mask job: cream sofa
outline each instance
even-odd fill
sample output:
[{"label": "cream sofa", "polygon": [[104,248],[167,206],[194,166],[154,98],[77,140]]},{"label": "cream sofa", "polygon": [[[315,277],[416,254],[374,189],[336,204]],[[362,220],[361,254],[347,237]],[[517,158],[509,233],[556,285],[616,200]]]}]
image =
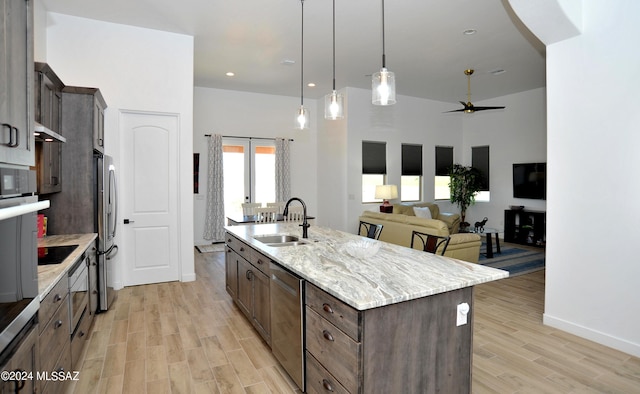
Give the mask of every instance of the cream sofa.
[{"label": "cream sofa", "polygon": [[460,215],[455,213],[441,213],[438,204],[427,202],[419,202],[417,203],[413,203],[393,204],[393,214],[402,214],[410,216],[416,216],[413,208],[416,207],[421,208],[428,207],[431,214],[431,218],[443,221],[447,226],[450,234],[458,233],[461,220],[460,219]]},{"label": "cream sofa", "polygon": [[[390,213],[392,214],[369,211],[364,211],[359,218],[360,221],[377,224],[382,224],[383,228],[379,240],[403,246],[410,247],[411,242],[412,232],[414,230],[435,235],[446,236],[450,235],[450,241],[445,253],[446,256],[470,262],[478,263],[481,241],[480,235],[473,233],[450,234],[447,224],[443,221],[436,219],[428,219],[409,215]],[[420,249],[422,245],[414,245],[414,248]]]}]

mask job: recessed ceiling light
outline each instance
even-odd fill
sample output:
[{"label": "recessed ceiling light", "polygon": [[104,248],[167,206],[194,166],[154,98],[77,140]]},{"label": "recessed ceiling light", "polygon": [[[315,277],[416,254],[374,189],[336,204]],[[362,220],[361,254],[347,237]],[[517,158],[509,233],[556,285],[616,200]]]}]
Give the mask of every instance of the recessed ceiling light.
[{"label": "recessed ceiling light", "polygon": [[466,35],[473,35],[477,33],[477,30],[475,29],[467,29],[463,31],[463,34]]},{"label": "recessed ceiling light", "polygon": [[295,60],[287,59],[283,59],[281,62],[282,65],[289,65],[287,66],[294,65],[296,63]]},{"label": "recessed ceiling light", "polygon": [[311,82],[306,86],[311,87],[315,87],[316,85],[315,83]]},{"label": "recessed ceiling light", "polygon": [[495,75],[499,75],[504,73],[507,72],[503,69],[500,68],[496,69],[489,71],[489,73],[495,76]]},{"label": "recessed ceiling light", "polygon": [[229,77],[231,77],[235,76],[235,73],[233,72],[227,72],[225,75]]}]

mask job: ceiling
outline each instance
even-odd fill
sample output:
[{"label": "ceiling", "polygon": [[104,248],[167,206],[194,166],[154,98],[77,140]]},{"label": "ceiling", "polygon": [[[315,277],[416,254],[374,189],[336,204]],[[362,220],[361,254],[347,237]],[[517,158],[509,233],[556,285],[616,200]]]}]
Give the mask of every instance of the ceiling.
[{"label": "ceiling", "polygon": [[[385,37],[386,67],[397,75],[396,94],[454,103],[466,99],[467,81],[463,71],[469,67],[476,70],[471,80],[471,98],[474,102],[545,86],[545,47],[521,23],[513,13],[506,0],[386,0],[385,5]],[[99,20],[160,30],[194,36],[195,56],[194,77],[196,86],[291,96],[300,96],[301,6],[300,0],[246,0],[242,1],[202,0],[64,0],[41,0],[47,11]],[[346,86],[371,89],[371,73],[378,72],[382,64],[382,21],[381,2],[373,0],[336,0],[336,85],[338,89]],[[305,0],[304,5],[304,97],[320,98],[332,90],[332,2],[328,0]],[[476,29],[475,35],[462,34],[466,29]],[[500,75],[492,75],[493,70],[505,70]],[[235,77],[225,76],[228,71],[235,72]],[[287,60],[295,61],[294,65],[282,64]],[[306,87],[307,82],[314,82],[316,87]]]}]

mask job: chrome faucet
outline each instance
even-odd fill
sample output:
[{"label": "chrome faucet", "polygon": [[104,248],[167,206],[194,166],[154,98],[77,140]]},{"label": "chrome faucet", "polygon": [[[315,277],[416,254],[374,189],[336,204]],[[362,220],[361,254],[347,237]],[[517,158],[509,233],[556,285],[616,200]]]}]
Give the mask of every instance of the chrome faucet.
[{"label": "chrome faucet", "polygon": [[291,202],[295,200],[299,201],[302,204],[303,208],[303,223],[299,225],[303,228],[303,232],[302,237],[304,238],[308,238],[308,234],[307,230],[310,226],[310,225],[307,220],[307,210],[305,202],[301,199],[297,197],[291,197],[286,203],[284,208],[283,215],[285,218],[288,214],[288,207]]}]

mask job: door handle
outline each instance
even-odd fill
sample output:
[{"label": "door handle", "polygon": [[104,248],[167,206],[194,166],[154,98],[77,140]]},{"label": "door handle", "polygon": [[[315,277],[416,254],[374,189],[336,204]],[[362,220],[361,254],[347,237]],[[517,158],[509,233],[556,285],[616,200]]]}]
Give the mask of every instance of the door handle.
[{"label": "door handle", "polygon": [[127,219],[124,219],[124,224],[128,224],[136,222],[135,221]]}]

